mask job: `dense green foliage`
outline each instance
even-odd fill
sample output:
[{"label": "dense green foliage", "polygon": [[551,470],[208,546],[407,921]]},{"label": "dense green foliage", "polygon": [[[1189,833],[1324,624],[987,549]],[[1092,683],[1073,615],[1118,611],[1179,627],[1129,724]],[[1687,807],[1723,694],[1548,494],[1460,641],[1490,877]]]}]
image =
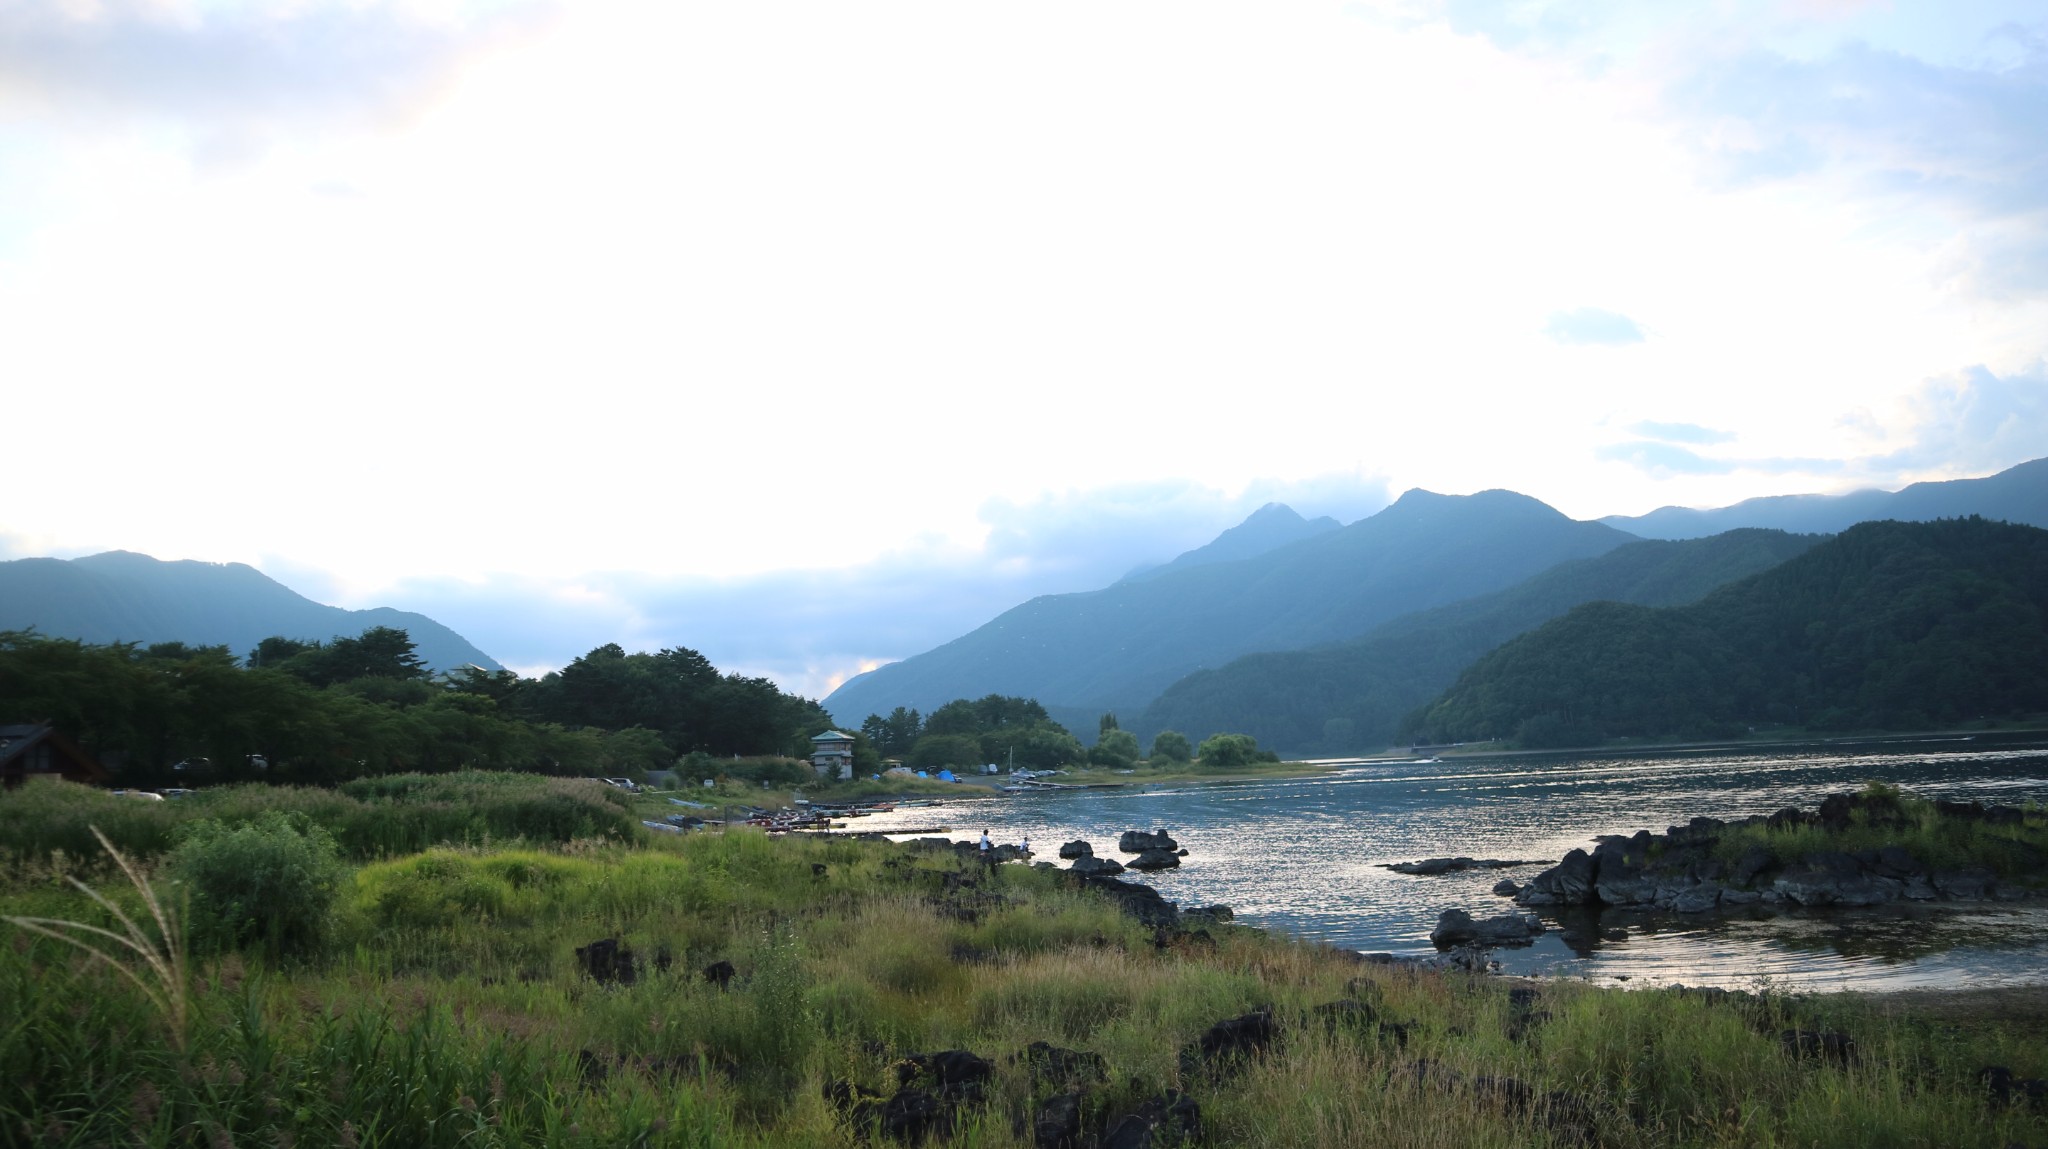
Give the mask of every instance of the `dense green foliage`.
[{"label": "dense green foliage", "polygon": [[1303,648],[1356,637],[1395,617],[1508,587],[1563,561],[1599,555],[1635,539],[1598,523],[1576,522],[1534,499],[1501,490],[1454,497],[1413,490],[1375,516],[1245,559],[1188,567],[1090,592],[1043,596],[1017,606],[964,637],[850,680],[826,699],[827,708],[840,715],[879,713],[896,706],[930,707],[943,699],[986,692],[1034,697],[1050,705],[1138,713],[1168,685],[1190,673],[1252,652]]},{"label": "dense green foliage", "polygon": [[210,819],[188,824],[183,842],[167,857],[165,869],[184,894],[190,941],[200,949],[234,949],[256,941],[272,957],[317,953],[326,929],[328,914],[346,874],[332,836],[316,823],[273,811],[259,819],[233,826]]},{"label": "dense green foliage", "polygon": [[1403,718],[1454,682],[1458,672],[1503,642],[1584,602],[1607,600],[1665,606],[1694,602],[1719,586],[1773,567],[1807,550],[1820,539],[1762,530],[1738,530],[1693,542],[1636,542],[1596,557],[1563,563],[1506,590],[1396,619],[1352,642],[1306,650],[1255,654],[1179,679],[1146,709],[1139,730],[1247,731],[1265,744],[1303,755],[1342,755],[1383,748],[1394,741]]},{"label": "dense green foliage", "polygon": [[[2048,1072],[2048,1046],[2037,1023],[1927,1025],[1863,1000],[1600,989],[1577,981],[1504,985],[1498,979],[1363,965],[1340,952],[1231,925],[1189,934],[1153,930],[1056,874],[886,844],[735,832],[594,848],[433,850],[364,866],[329,909],[321,950],[279,969],[232,954],[205,961],[184,986],[190,1022],[178,1028],[108,969],[59,944],[10,931],[0,957],[0,1140],[22,1145],[535,1147],[824,1147],[892,1144],[858,1128],[827,1099],[832,1081],[883,1095],[897,1088],[896,1060],[913,1052],[965,1048],[991,1060],[991,1079],[954,1134],[925,1144],[1020,1149],[1037,1143],[1029,1117],[1061,1085],[1035,1079],[1026,1046],[1043,1041],[1100,1057],[1104,1079],[1086,1094],[1092,1119],[1177,1088],[1199,1103],[1206,1144],[1509,1148],[1529,1145],[1994,1147],[2048,1138],[2048,1114],[1989,1103],[1978,1069],[1996,1063],[2025,1078]],[[1181,1057],[1209,1026],[1260,1009],[1272,1012],[1277,1040],[1228,1071],[1205,1071]],[[0,888],[0,912],[106,920],[85,898],[32,877]],[[577,968],[576,947],[618,937],[639,957],[634,984],[599,986]],[[1851,1064],[1789,1054],[1778,1035],[1790,1028],[1846,1030],[1858,1047]],[[737,968],[729,987],[698,972],[719,959]],[[1539,1010],[1514,1005],[1509,989],[1537,989]]]},{"label": "dense green foliage", "polygon": [[917,710],[898,706],[888,716],[870,715],[861,724],[860,733],[870,741],[880,755],[889,758],[901,758],[907,755],[924,732],[923,718]]},{"label": "dense green foliage", "polygon": [[926,770],[993,763],[1043,769],[1082,761],[1088,756],[1077,740],[1034,700],[992,694],[977,700],[957,699],[938,708],[920,722],[917,713],[899,708],[887,719],[871,714],[861,728],[878,742],[897,747],[912,730],[917,732],[904,758],[909,767]]},{"label": "dense green foliage", "polygon": [[1410,729],[1430,741],[1510,739],[1531,747],[1589,744],[1616,737],[1725,737],[1751,727],[1913,729],[1983,717],[2006,718],[2048,711],[2048,531],[1972,518],[1915,524],[1888,522],[1862,524],[1772,570],[1723,588],[1696,604],[1667,610],[1600,602],[1580,607],[1505,645],[1472,666],[1444,696],[1414,717]]},{"label": "dense green foliage", "polygon": [[1154,760],[1164,762],[1189,762],[1193,756],[1193,747],[1189,739],[1178,731],[1164,730],[1154,737],[1149,757]]},{"label": "dense green foliage", "polygon": [[0,632],[0,723],[47,720],[102,757],[126,784],[193,784],[256,778],[322,783],[375,774],[482,768],[637,777],[670,764],[678,754],[808,756],[808,739],[831,724],[816,702],[784,694],[768,680],[720,673],[693,650],[629,654],[613,644],[599,648],[539,680],[469,668],[451,677],[430,678],[404,631],[373,627],[359,637],[320,642],[274,638],[256,644],[245,665],[224,647],[96,645],[24,632]]},{"label": "dense green foliage", "polygon": [[1114,729],[1102,732],[1096,745],[1088,750],[1088,761],[1094,765],[1115,768],[1128,768],[1134,766],[1141,757],[1141,749],[1137,737],[1129,731]]},{"label": "dense green foliage", "polygon": [[1200,764],[1209,767],[1237,767],[1259,762],[1279,762],[1279,756],[1276,752],[1259,750],[1255,739],[1248,735],[1233,733],[1219,733],[1204,739],[1198,749],[1197,757]]}]

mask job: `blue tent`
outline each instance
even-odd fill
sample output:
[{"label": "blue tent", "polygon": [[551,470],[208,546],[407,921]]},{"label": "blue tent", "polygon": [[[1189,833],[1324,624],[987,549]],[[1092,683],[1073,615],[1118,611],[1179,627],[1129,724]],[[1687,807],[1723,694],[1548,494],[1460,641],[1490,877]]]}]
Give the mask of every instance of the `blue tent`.
[{"label": "blue tent", "polygon": [[951,782],[955,782],[959,779],[949,770],[941,770],[938,775],[939,780]]}]

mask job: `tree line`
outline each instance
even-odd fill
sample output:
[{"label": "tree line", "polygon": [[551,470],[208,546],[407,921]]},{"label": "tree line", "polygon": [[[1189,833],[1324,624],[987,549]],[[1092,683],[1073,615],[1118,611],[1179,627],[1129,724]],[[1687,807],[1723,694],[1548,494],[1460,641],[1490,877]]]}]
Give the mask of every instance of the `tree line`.
[{"label": "tree line", "polygon": [[[955,699],[926,716],[913,709],[897,707],[887,716],[869,714],[858,733],[880,755],[921,770],[978,766],[984,764],[1045,769],[1081,763],[1112,768],[1131,768],[1144,759],[1157,763],[1188,763],[1197,756],[1197,749],[1184,734],[1169,729],[1156,735],[1147,754],[1135,734],[1121,729],[1113,712],[1101,715],[1096,745],[1086,748],[1034,699],[991,694],[977,700]],[[1243,734],[1220,734],[1204,740],[1199,749],[1204,765],[1237,766],[1260,761],[1279,761],[1277,754],[1258,750],[1255,739]]]},{"label": "tree line", "polygon": [[770,680],[720,672],[698,652],[684,648],[630,654],[609,643],[538,679],[472,667],[437,676],[419,658],[409,634],[378,626],[357,636],[318,641],[272,636],[241,657],[223,646],[96,644],[20,631],[0,631],[0,722],[49,721],[105,760],[126,783],[159,785],[202,774],[209,781],[263,778],[324,784],[367,775],[480,768],[576,775],[642,775],[684,757],[808,756],[810,737],[831,727],[830,717],[815,701],[784,693]]}]

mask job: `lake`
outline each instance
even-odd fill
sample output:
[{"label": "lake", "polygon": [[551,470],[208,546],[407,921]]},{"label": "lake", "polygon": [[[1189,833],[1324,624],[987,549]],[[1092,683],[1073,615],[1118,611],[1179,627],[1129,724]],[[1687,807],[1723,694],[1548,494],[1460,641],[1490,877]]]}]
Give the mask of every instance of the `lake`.
[{"label": "lake", "polygon": [[[858,820],[853,827],[882,832],[945,825],[954,838],[977,837],[985,827],[999,843],[1028,837],[1039,859],[1053,859],[1060,842],[1089,839],[1098,856],[1121,858],[1115,843],[1122,830],[1165,828],[1190,852],[1181,869],[1138,877],[1184,905],[1228,903],[1241,921],[1357,950],[1434,954],[1426,938],[1442,909],[1457,907],[1485,917],[1515,908],[1489,890],[1503,875],[1524,882],[1599,834],[1661,831],[1699,815],[1730,819],[1796,805],[1811,809],[1824,797],[1873,780],[1896,784],[1922,796],[2012,804],[2048,800],[2048,738],[1990,734],[1610,755],[1507,755],[1426,762],[1352,762],[1311,778],[990,796],[982,792]],[[1651,984],[1753,986],[1759,981],[1817,989],[2048,984],[2048,901],[1697,919],[1671,915],[1544,915],[1550,930],[1532,947],[1495,951],[1505,971]],[[1532,860],[1515,869],[1423,877],[1394,874],[1380,864],[1442,855]]]}]

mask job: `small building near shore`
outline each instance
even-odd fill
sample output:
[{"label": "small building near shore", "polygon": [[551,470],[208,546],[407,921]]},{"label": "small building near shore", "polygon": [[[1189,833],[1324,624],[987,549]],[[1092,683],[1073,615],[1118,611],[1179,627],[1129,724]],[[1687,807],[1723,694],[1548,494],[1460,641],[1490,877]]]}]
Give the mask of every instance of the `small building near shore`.
[{"label": "small building near shore", "polygon": [[811,763],[818,777],[845,780],[853,778],[854,757],[853,752],[854,736],[834,729],[826,731],[812,738],[813,748]]},{"label": "small building near shore", "polygon": [[12,790],[32,778],[55,778],[92,785],[107,785],[111,780],[111,773],[101,763],[47,722],[0,726],[0,785]]}]

